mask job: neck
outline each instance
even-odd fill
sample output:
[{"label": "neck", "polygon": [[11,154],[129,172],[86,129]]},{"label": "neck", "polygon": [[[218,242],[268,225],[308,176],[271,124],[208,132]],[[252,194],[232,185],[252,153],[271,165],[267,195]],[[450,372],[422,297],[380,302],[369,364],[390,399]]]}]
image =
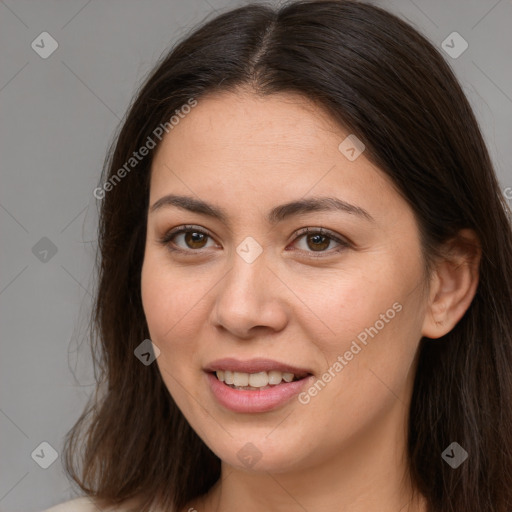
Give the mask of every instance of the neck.
[{"label": "neck", "polygon": [[[315,453],[316,462],[302,463],[294,469],[286,472],[248,472],[222,463],[221,477],[207,495],[197,502],[197,510],[208,512],[239,512],[241,502],[245,512],[259,512],[264,509],[279,512],[302,511],[315,512],[335,511],[352,512],[426,512],[426,506],[423,498],[416,493],[408,475],[406,452],[406,412],[402,403],[398,401],[393,412],[370,427],[364,433],[358,432],[358,438],[350,440],[333,455]],[[398,423],[403,428],[397,428]]]}]

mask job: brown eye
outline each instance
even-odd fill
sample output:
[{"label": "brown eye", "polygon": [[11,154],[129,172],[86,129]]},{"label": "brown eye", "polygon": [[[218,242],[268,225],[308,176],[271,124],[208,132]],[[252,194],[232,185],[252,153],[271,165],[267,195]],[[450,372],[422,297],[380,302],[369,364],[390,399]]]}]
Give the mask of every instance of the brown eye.
[{"label": "brown eye", "polygon": [[321,251],[329,247],[330,242],[330,238],[326,236],[318,234],[308,234],[306,237],[307,242],[306,242],[309,248],[314,251]]},{"label": "brown eye", "polygon": [[[342,238],[338,235],[322,228],[305,228],[299,232],[297,237],[294,242],[300,251],[316,257],[313,253],[317,253],[320,256],[325,254],[326,256],[343,251],[345,249],[352,247],[350,243]],[[331,244],[335,244],[331,247],[330,249]]]},{"label": "brown eye", "polygon": [[213,241],[212,237],[206,232],[193,226],[182,226],[182,227],[172,230],[166,234],[164,236],[160,241],[160,243],[172,251],[178,251],[191,253],[198,252],[202,249],[209,247],[207,245],[209,240]]},{"label": "brown eye", "polygon": [[203,248],[207,240],[207,236],[203,233],[194,231],[188,231],[184,233],[184,238],[186,245],[190,248],[194,249],[198,249]]}]

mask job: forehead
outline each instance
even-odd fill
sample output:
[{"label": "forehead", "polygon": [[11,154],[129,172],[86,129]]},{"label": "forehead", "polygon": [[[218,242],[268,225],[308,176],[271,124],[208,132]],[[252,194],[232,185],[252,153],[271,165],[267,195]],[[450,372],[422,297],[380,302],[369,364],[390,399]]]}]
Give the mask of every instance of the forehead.
[{"label": "forehead", "polygon": [[197,104],[165,137],[157,153],[168,154],[179,149],[180,153],[189,152],[188,157],[205,158],[210,161],[214,154],[218,159],[233,160],[238,156],[250,156],[252,161],[269,161],[285,156],[286,160],[300,160],[305,154],[319,150],[319,146],[335,144],[342,134],[341,130],[322,108],[305,97],[295,93],[275,94],[263,97],[245,91],[217,93],[200,98]]},{"label": "forehead", "polygon": [[398,200],[388,177],[361,154],[357,159],[351,161],[339,151],[339,145],[349,134],[330,117],[324,109],[310,100],[298,94],[276,94],[263,97],[248,93],[225,92],[198,99],[198,103],[164,138],[153,160],[151,182],[150,205],[166,194],[184,194],[197,197],[221,205],[235,205],[246,210],[268,211],[277,204],[295,200],[305,196],[335,195],[350,203],[357,203],[366,210],[391,207],[391,200]]}]

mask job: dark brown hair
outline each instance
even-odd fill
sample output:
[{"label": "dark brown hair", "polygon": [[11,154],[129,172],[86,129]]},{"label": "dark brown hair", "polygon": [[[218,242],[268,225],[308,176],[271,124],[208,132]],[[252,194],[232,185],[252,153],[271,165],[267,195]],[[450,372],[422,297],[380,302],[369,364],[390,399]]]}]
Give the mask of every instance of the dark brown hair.
[{"label": "dark brown hair", "polygon": [[[442,244],[466,227],[475,231],[482,247],[479,285],[471,306],[455,328],[439,340],[421,339],[409,421],[408,461],[414,485],[426,498],[431,512],[510,512],[512,505],[512,234],[506,206],[477,122],[460,85],[439,51],[411,26],[385,10],[361,2],[341,1],[299,1],[277,8],[253,4],[221,14],[194,31],[163,58],[139,90],[106,161],[103,182],[112,178],[161,123],[166,123],[183,104],[217,91],[234,91],[244,85],[263,96],[279,92],[297,92],[319,103],[344,128],[366,144],[365,156],[388,175],[415,213],[422,239],[425,261],[432,262]],[[66,469],[86,494],[113,505],[135,497],[140,511],[147,511],[151,503],[177,512],[190,500],[206,492],[220,476],[220,462],[189,425],[168,392],[156,364],[145,366],[134,356],[134,350],[149,334],[141,303],[140,279],[145,243],[152,152],[105,194],[100,206],[98,285],[91,333],[98,372],[98,391],[66,438]],[[470,454],[468,460],[455,470],[443,461],[440,454],[455,440]]]}]

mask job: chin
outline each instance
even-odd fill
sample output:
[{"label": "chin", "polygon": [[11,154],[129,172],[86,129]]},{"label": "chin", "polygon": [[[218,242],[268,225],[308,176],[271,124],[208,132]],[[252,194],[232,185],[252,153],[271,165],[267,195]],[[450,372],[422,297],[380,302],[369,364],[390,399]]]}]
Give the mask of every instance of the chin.
[{"label": "chin", "polygon": [[297,469],[306,454],[300,454],[299,451],[303,444],[298,442],[298,446],[291,444],[287,446],[279,439],[270,440],[265,433],[264,435],[255,435],[237,436],[235,439],[231,438],[226,439],[226,443],[219,446],[214,446],[214,452],[223,462],[238,469],[256,473],[282,473]]}]

